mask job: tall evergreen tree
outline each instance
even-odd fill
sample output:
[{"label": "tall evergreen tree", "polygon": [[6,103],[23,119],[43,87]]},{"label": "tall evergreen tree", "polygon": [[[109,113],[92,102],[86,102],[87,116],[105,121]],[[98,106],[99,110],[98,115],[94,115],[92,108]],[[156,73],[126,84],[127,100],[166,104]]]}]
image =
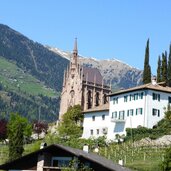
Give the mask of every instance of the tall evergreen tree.
[{"label": "tall evergreen tree", "polygon": [[151,82],[151,68],[149,64],[149,38],[147,41],[145,52],[144,66],[143,79],[143,83],[146,84]]},{"label": "tall evergreen tree", "polygon": [[7,133],[9,141],[9,160],[11,161],[20,157],[21,157],[24,150],[24,146],[23,148],[24,142],[24,136],[27,137],[29,137],[31,134],[31,125],[29,124],[28,123],[27,119],[22,117],[17,114],[11,114],[9,122],[7,126]]},{"label": "tall evergreen tree", "polygon": [[171,87],[171,43],[170,45],[169,51],[168,62],[168,86]]},{"label": "tall evergreen tree", "polygon": [[166,53],[162,53],[162,60],[161,73],[161,81],[165,82],[166,84],[167,82],[167,53],[165,52]]},{"label": "tall evergreen tree", "polygon": [[159,55],[158,59],[158,63],[157,72],[157,82],[161,82],[161,60]]}]

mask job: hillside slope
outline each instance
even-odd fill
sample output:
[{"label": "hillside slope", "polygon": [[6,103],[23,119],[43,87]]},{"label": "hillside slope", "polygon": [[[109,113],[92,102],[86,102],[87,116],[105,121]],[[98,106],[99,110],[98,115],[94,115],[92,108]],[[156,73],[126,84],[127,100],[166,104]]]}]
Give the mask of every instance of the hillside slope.
[{"label": "hillside slope", "polygon": [[9,61],[2,57],[0,57],[0,120],[2,117],[9,118],[10,112],[15,112],[19,113],[23,116],[27,117],[30,121],[38,120],[40,119],[49,122],[55,121],[57,119],[57,115],[59,107],[59,94],[55,91],[54,90],[47,87],[41,82],[28,73],[25,73],[21,68],[17,67],[15,63],[11,61]]},{"label": "hillside slope", "polygon": [[65,59],[55,53],[51,51],[50,51],[42,45],[36,42],[34,42],[23,35],[19,33],[5,25],[0,24],[0,56],[1,56],[9,60],[11,60],[15,62],[17,66],[23,69],[24,71],[29,73],[34,76],[39,80],[45,83],[45,85],[57,90],[57,91],[61,91],[63,78],[63,72],[66,67],[69,61]]}]

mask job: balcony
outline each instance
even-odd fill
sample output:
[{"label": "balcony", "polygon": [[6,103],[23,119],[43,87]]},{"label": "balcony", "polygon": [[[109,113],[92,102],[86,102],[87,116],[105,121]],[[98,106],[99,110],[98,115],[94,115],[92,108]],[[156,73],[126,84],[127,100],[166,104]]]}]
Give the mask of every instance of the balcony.
[{"label": "balcony", "polygon": [[126,119],[124,118],[111,118],[111,122],[126,122]]}]

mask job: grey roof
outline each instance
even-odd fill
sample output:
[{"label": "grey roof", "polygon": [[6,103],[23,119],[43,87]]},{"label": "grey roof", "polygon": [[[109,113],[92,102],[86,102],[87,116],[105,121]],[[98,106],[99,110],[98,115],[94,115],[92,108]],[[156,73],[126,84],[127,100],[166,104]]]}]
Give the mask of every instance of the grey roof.
[{"label": "grey roof", "polygon": [[83,67],[83,80],[86,81],[93,83],[94,83],[94,80],[96,84],[102,85],[103,78],[101,74],[97,68]]},{"label": "grey roof", "polygon": [[100,111],[98,112],[103,111],[109,111],[109,103],[107,103],[102,105],[89,109],[83,111],[84,114],[87,114],[91,112],[96,112]]},{"label": "grey roof", "polygon": [[[56,149],[60,149],[68,152],[78,157],[81,157],[88,160],[96,163],[104,167],[108,170],[115,171],[130,171],[130,169],[128,169],[117,164],[115,164],[110,160],[107,159],[103,157],[93,153],[89,153],[85,152],[82,150],[77,149],[57,144],[53,144],[51,145],[24,156],[11,162],[1,165],[0,164],[0,169],[6,169],[4,170],[15,169],[24,169],[22,168],[21,167],[21,165],[25,164],[23,163],[27,164],[27,162],[31,159],[37,162],[37,155],[43,152],[55,151]],[[18,168],[17,166],[18,164]],[[20,167],[19,166],[20,164]]]}]

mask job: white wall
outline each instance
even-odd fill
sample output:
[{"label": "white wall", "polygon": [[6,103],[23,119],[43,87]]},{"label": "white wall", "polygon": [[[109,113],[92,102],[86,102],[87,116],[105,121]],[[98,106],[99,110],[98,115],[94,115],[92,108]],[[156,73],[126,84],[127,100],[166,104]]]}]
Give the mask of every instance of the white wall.
[{"label": "white wall", "polygon": [[[137,128],[138,126],[142,126],[146,127],[151,128],[159,121],[164,117],[164,108],[167,108],[168,102],[168,96],[171,96],[171,93],[168,93],[151,90],[137,90],[137,91],[125,93],[123,94],[111,96],[110,99],[109,115],[110,119],[112,116],[112,112],[118,111],[116,112],[119,113],[119,111],[125,111],[125,120],[121,122],[122,121],[116,119],[116,122],[110,122],[108,139],[110,139],[116,135],[117,134],[121,134],[119,135],[125,134],[125,129],[128,128]],[[138,92],[138,94],[143,93],[143,99],[139,98],[139,96],[138,95],[138,99],[130,101],[130,94],[135,95],[133,94],[137,94]],[[153,100],[153,93],[158,94],[160,94],[160,101],[156,100]],[[160,112],[160,116],[156,115],[154,117],[153,112],[152,113],[153,108],[158,110]],[[134,113],[133,112],[133,116],[127,116],[127,112],[129,109],[133,109]],[[119,131],[117,131],[116,127],[121,127],[121,124],[125,126],[123,130],[123,132]],[[142,108],[142,114],[136,114],[136,109],[139,109],[137,108]],[[118,103],[113,104],[113,98],[118,98]],[[124,96],[126,96],[127,94],[128,98],[127,102],[124,102]]]},{"label": "white wall", "polygon": [[[161,92],[153,90],[145,89],[147,90],[139,90],[122,94],[110,96],[110,98],[109,111],[105,111],[93,112],[85,114],[84,115],[84,121],[83,126],[84,128],[82,137],[85,138],[90,138],[92,137],[96,138],[104,135],[102,131],[102,129],[106,127],[108,128],[107,135],[107,139],[112,140],[116,139],[115,138],[116,134],[120,134],[121,135],[126,134],[126,128],[136,128],[139,126],[147,127],[148,128],[152,128],[159,121],[163,118],[164,118],[164,112],[165,112],[164,108],[167,108],[168,103],[168,99],[169,95],[171,98],[171,93]],[[130,94],[134,95],[135,94],[140,94],[143,93],[143,98],[141,99],[139,95],[137,100],[131,99],[130,101]],[[160,101],[158,100],[153,100],[153,93],[158,94],[160,94]],[[124,118],[119,118],[119,111],[125,111],[125,113]],[[160,115],[153,115],[153,108],[158,110],[160,111]],[[127,116],[127,111],[131,109],[135,112],[131,115]],[[114,112],[117,111],[117,118],[113,117],[112,119],[112,113]],[[137,113],[136,115],[136,109],[140,109],[138,108],[142,108],[142,113]],[[118,98],[118,103],[113,104],[113,98]],[[124,96],[128,95],[126,96],[128,96],[127,102],[124,102]],[[102,120],[102,115],[105,114],[105,120]],[[92,116],[95,116],[95,121],[92,121]],[[93,136],[90,134],[90,130],[93,130]],[[99,135],[97,135],[97,129],[99,129]]]},{"label": "white wall", "polygon": [[[93,112],[85,114],[84,115],[83,129],[83,133],[82,137],[85,138],[90,138],[92,137],[97,138],[97,137],[105,135],[103,132],[103,129],[108,127],[109,119],[109,111],[102,111],[98,112]],[[105,120],[102,120],[102,115],[105,115]],[[92,120],[92,116],[95,116],[95,121]],[[93,130],[93,135],[90,134],[90,131]],[[99,134],[97,134],[97,129],[99,129]]]}]

